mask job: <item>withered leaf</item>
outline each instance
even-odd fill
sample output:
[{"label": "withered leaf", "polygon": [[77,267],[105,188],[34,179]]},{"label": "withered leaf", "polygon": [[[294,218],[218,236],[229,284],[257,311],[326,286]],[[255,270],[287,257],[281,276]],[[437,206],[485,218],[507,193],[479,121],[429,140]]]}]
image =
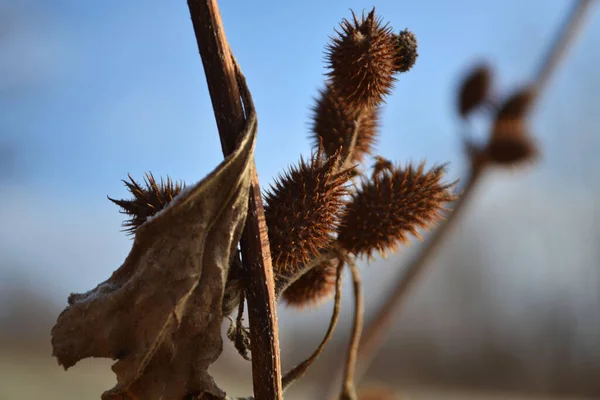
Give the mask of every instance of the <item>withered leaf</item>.
[{"label": "withered leaf", "polygon": [[101,399],[173,399],[196,398],[202,393],[212,398],[225,398],[206,370],[218,357],[222,350],[221,328],[223,294],[229,266],[241,235],[246,216],[256,130],[256,114],[251,112],[234,152],[203,180],[183,191],[165,209],[138,228],[130,254],[110,278],[87,293],[70,295],[68,306],[60,315],[52,331],[53,354],[66,370],[88,356],[118,359],[112,368],[117,376],[117,385],[103,394]]}]

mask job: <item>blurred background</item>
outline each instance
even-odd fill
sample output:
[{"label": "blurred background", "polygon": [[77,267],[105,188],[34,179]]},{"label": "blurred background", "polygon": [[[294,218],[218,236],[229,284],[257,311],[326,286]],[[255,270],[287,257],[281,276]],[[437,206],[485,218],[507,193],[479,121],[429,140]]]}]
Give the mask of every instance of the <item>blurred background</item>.
[{"label": "blurred background", "polygon": [[[0,0],[0,399],[33,399],[96,398],[115,383],[109,360],[85,360],[65,374],[51,356],[49,333],[70,292],[87,292],[121,265],[133,242],[121,230],[122,215],[105,197],[127,197],[122,180],[130,173],[138,180],[147,171],[192,183],[198,181],[222,160],[219,140],[186,2],[142,1]],[[366,380],[388,385],[415,399],[493,398],[600,398],[600,311],[600,101],[600,10],[592,5],[581,34],[556,71],[535,110],[531,126],[542,155],[536,164],[523,169],[490,172],[479,186],[469,208],[398,315],[385,346],[370,370]],[[219,2],[227,36],[252,90],[260,121],[255,161],[263,187],[284,168],[310,153],[312,145],[307,139],[312,105],[324,78],[323,48],[342,18],[373,6],[397,31],[409,27],[419,40],[419,57],[413,70],[401,76],[384,109],[379,151],[382,156],[402,162],[428,160],[428,165],[449,161],[449,181],[465,175],[468,170],[460,140],[461,126],[454,101],[460,80],[475,63],[485,61],[493,67],[498,96],[509,92],[529,80],[573,2],[567,0],[414,2],[378,1]],[[297,311],[279,307],[282,354],[285,371],[309,354],[324,334],[332,308],[331,301],[314,310]],[[352,309],[351,296],[346,296],[342,318],[333,342],[302,384],[290,389],[289,398],[312,398],[322,391],[345,349]],[[406,260],[415,255],[420,244],[416,244],[387,260],[361,265],[365,282],[367,317],[380,304]],[[218,383],[234,395],[250,394],[250,368],[226,342],[224,355],[212,368]]]}]

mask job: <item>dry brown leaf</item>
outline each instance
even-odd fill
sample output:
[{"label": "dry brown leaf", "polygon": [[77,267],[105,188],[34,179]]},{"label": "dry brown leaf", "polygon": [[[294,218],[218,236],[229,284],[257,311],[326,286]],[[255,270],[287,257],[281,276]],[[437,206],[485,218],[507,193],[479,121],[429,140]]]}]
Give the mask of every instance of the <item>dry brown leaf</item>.
[{"label": "dry brown leaf", "polygon": [[239,241],[246,217],[256,130],[256,115],[252,112],[240,137],[236,150],[209,175],[197,184],[186,189],[161,212],[139,227],[130,253],[120,268],[106,281],[85,294],[72,294],[69,298],[69,305],[60,315],[52,331],[53,354],[66,370],[88,356],[118,359],[112,368],[117,376],[118,385],[102,394],[102,400],[122,399],[174,399],[195,398],[203,392],[210,397],[225,398],[206,370],[219,356],[222,350],[221,326],[223,293],[230,263]]}]

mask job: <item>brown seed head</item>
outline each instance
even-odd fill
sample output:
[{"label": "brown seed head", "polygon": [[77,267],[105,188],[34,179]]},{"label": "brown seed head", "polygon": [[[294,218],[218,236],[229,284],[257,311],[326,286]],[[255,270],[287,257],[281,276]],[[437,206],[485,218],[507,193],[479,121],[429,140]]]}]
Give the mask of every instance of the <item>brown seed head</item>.
[{"label": "brown seed head", "polygon": [[346,183],[351,175],[351,170],[337,172],[338,154],[325,160],[320,151],[313,155],[309,165],[301,159],[299,165],[291,168],[272,185],[265,195],[265,215],[274,269],[288,273],[298,270],[305,263],[317,255],[319,251],[330,243],[338,224],[338,214],[343,204],[343,198],[347,193]]},{"label": "brown seed head", "polygon": [[358,163],[362,162],[366,154],[371,154],[377,139],[379,112],[378,106],[358,111],[353,111],[344,105],[342,99],[333,92],[328,84],[325,89],[320,91],[316,104],[313,108],[312,138],[316,145],[322,144],[325,153],[329,158],[338,151],[354,133],[355,121],[358,121],[358,131],[355,146],[351,156],[350,163]]},{"label": "brown seed head", "polygon": [[296,308],[301,308],[313,306],[317,306],[332,296],[335,292],[337,272],[337,260],[326,261],[314,267],[302,275],[287,288],[283,293],[283,298],[288,306]]},{"label": "brown seed head", "polygon": [[527,114],[530,110],[535,93],[532,88],[525,87],[513,93],[498,109],[488,144],[484,152],[485,157],[492,162],[501,165],[515,165],[534,159],[537,155],[537,150],[535,145],[529,134],[526,126],[527,122]]},{"label": "brown seed head", "polygon": [[360,255],[365,254],[370,258],[376,249],[382,255],[388,250],[394,251],[399,245],[407,243],[409,234],[419,237],[417,229],[430,227],[441,218],[440,214],[446,203],[456,199],[451,190],[454,184],[442,184],[441,180],[445,171],[442,165],[425,172],[423,162],[416,168],[410,165],[406,168],[383,168],[368,181],[363,181],[361,187],[352,195],[352,199],[345,208],[339,230],[338,241],[342,248],[353,254]]},{"label": "brown seed head", "polygon": [[469,74],[463,82],[459,93],[458,104],[459,114],[464,118],[482,104],[488,98],[491,86],[491,72],[487,65],[480,65],[470,72]]},{"label": "brown seed head", "polygon": [[108,199],[122,208],[121,213],[129,215],[130,219],[125,221],[123,224],[129,234],[134,234],[138,227],[144,223],[149,217],[153,216],[161,210],[177,196],[185,186],[185,182],[174,182],[168,177],[164,180],[162,179],[157,183],[151,172],[145,173],[144,186],[139,185],[129,174],[128,176],[130,181],[122,180],[133,197],[131,200],[116,200],[108,197]]},{"label": "brown seed head", "polygon": [[418,44],[415,34],[406,29],[397,34],[399,35],[393,35],[397,45],[396,56],[396,64],[394,70],[401,73],[409,71],[414,65],[418,57]]},{"label": "brown seed head", "polygon": [[341,24],[341,32],[336,30],[337,35],[326,48],[329,72],[333,88],[350,108],[357,110],[366,107],[372,107],[381,103],[384,96],[389,94],[393,88],[394,72],[396,66],[397,48],[396,41],[391,29],[387,24],[382,26],[381,18],[375,18],[375,8],[365,18],[364,13],[359,21],[353,11],[353,22],[344,19]]},{"label": "brown seed head", "polygon": [[498,120],[494,125],[492,136],[484,152],[486,158],[498,165],[517,165],[534,159],[538,153],[536,147],[526,129],[525,121],[518,119],[516,120]]},{"label": "brown seed head", "polygon": [[513,93],[499,108],[496,115],[496,120],[523,119],[529,110],[534,96],[534,89],[526,87]]}]

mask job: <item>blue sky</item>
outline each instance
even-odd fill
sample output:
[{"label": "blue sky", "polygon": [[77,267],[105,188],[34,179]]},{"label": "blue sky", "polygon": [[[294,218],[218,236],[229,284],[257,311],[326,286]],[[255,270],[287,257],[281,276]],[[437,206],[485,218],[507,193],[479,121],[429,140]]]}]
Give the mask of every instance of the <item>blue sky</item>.
[{"label": "blue sky", "polygon": [[[0,10],[12,17],[5,36],[0,38],[0,145],[14,148],[13,173],[0,179],[0,220],[10,221],[0,231],[0,274],[22,269],[34,280],[47,280],[49,294],[88,290],[111,273],[127,254],[131,241],[119,231],[122,218],[107,198],[127,195],[121,181],[129,173],[140,179],[145,171],[191,182],[199,180],[222,160],[219,140],[186,2],[132,0],[99,2],[23,0],[19,2],[0,0]],[[258,110],[260,128],[255,158],[263,187],[285,167],[310,153],[309,132],[310,107],[324,79],[323,48],[336,25],[353,10],[376,9],[397,31],[409,27],[418,37],[420,54],[414,69],[400,78],[384,109],[379,154],[401,162],[427,159],[430,165],[450,161],[450,180],[464,173],[454,100],[458,79],[475,62],[485,60],[494,67],[500,95],[528,80],[571,3],[563,0],[509,1],[381,1],[377,2],[351,1],[220,1],[221,11],[229,42],[246,76]],[[542,148],[543,158],[521,184],[552,190],[580,191],[594,198],[600,190],[600,166],[596,156],[600,143],[597,94],[600,90],[600,75],[596,66],[600,60],[600,14],[597,9],[587,18],[586,28],[553,78],[534,116],[532,129]]]}]

